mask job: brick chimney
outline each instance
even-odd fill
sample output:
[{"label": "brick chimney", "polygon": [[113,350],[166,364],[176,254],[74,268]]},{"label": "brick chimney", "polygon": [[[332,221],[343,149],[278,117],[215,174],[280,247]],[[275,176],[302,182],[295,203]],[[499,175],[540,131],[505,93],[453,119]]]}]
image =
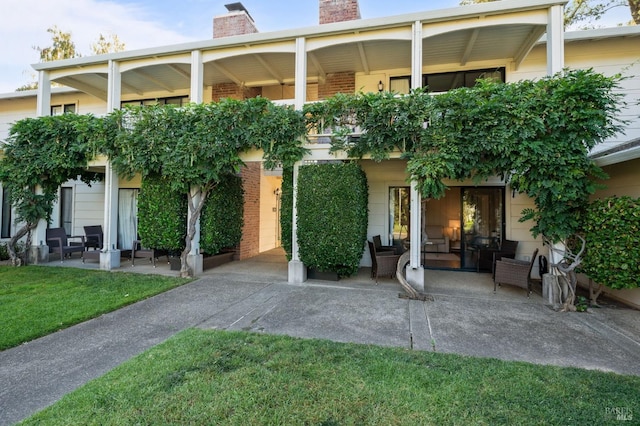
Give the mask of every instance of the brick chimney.
[{"label": "brick chimney", "polygon": [[254,21],[244,6],[239,2],[225,5],[225,6],[229,12],[225,15],[217,16],[213,18],[213,38],[219,38],[240,35],[256,33],[258,32]]},{"label": "brick chimney", "polygon": [[323,24],[347,21],[353,20],[357,20],[361,18],[358,2],[358,0],[319,0],[319,23]]}]

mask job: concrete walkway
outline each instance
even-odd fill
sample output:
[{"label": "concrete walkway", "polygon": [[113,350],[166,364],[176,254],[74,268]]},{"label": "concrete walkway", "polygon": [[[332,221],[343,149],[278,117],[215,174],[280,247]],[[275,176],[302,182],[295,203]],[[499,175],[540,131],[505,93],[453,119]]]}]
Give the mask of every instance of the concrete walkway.
[{"label": "concrete walkway", "polygon": [[[310,281],[302,285],[286,284],[287,266],[280,251],[273,251],[250,260],[228,264],[206,272],[202,278],[192,283],[95,319],[0,353],[0,425],[12,424],[59,400],[63,395],[188,327],[250,331],[415,349],[608,371],[624,374],[640,375],[640,311],[611,306],[584,313],[558,313],[544,305],[538,293],[527,299],[524,290],[504,286],[494,295],[490,275],[464,272],[426,271],[428,293],[433,296],[433,301],[421,302],[398,297],[402,287],[392,280],[383,280],[376,286],[365,269],[356,277],[334,282]],[[157,267],[154,272],[176,274]],[[139,273],[148,271],[140,266]]]}]

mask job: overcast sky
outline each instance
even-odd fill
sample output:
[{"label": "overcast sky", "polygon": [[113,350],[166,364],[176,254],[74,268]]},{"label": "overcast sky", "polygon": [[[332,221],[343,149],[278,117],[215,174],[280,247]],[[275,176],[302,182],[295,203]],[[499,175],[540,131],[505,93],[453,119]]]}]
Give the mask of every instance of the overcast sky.
[{"label": "overcast sky", "polygon": [[[110,0],[3,0],[0,4],[0,93],[7,93],[37,79],[30,65],[39,61],[39,52],[32,47],[47,47],[51,45],[51,36],[46,30],[55,25],[64,32],[71,32],[77,51],[86,56],[91,52],[90,46],[97,41],[99,35],[116,34],[129,50],[208,39],[212,37],[212,18],[227,12],[224,5],[235,1],[227,0]],[[265,32],[318,25],[318,0],[241,0],[253,18],[260,32]],[[460,0],[393,0],[359,0],[362,18],[374,18],[405,13],[456,7]],[[617,22],[628,21],[629,11],[620,10],[621,18]]]}]

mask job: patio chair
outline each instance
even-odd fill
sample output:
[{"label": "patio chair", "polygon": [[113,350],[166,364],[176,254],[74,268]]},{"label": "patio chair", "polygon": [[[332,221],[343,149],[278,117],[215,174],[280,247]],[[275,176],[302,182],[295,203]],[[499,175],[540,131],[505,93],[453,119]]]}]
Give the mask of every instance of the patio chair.
[{"label": "patio chair", "polygon": [[[61,262],[63,262],[66,256],[76,252],[82,253],[85,249],[85,236],[67,236],[64,228],[48,228],[46,231],[46,243],[49,248],[49,253],[59,253]],[[68,239],[77,239],[81,239],[81,242],[69,242]]]},{"label": "patio chair", "polygon": [[131,253],[131,267],[135,266],[135,258],[149,258],[154,268],[156,267],[156,251],[152,248],[143,248],[140,240],[134,240],[133,243]]},{"label": "patio chair", "polygon": [[395,276],[397,265],[400,255],[395,254],[395,252],[389,251],[378,253],[373,242],[368,241],[369,249],[371,255],[372,267],[371,278],[375,278],[376,284],[378,284],[378,276],[389,276],[391,279]]},{"label": "patio chair", "polygon": [[85,238],[85,249],[92,248],[95,250],[101,250],[103,247],[103,231],[101,225],[95,225],[91,226],[84,226]]},{"label": "patio chair", "polygon": [[375,246],[376,250],[377,253],[388,252],[396,252],[396,247],[392,246],[383,246],[381,242],[381,238],[380,235],[375,235],[377,236],[373,236],[373,242]]},{"label": "patio chair", "polygon": [[506,258],[515,259],[517,249],[519,242],[511,240],[503,240],[498,251],[493,252],[493,257],[491,267],[492,276],[495,276],[495,265],[496,261]]},{"label": "patio chair", "polygon": [[531,293],[531,281],[530,276],[538,251],[536,248],[529,261],[525,261],[507,258],[496,261],[494,283],[494,293],[496,292],[496,288],[498,285],[505,284],[517,286],[527,290],[527,297],[529,297]]}]

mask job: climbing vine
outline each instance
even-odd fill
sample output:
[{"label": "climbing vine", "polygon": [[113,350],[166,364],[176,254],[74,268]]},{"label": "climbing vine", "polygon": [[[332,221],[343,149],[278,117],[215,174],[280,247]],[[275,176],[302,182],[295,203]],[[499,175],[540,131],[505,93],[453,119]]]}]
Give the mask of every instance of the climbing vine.
[{"label": "climbing vine", "polygon": [[[533,219],[532,235],[543,234],[554,242],[563,239],[579,231],[581,215],[590,195],[597,189],[593,179],[604,177],[604,173],[588,158],[588,153],[597,143],[619,132],[623,123],[617,120],[622,95],[616,92],[621,76],[607,77],[589,70],[568,71],[539,80],[504,84],[488,80],[480,81],[475,87],[457,89],[435,96],[429,95],[426,90],[415,90],[405,96],[395,96],[390,93],[339,95],[322,104],[313,104],[305,107],[309,128],[319,133],[332,132],[332,151],[343,150],[356,159],[368,155],[376,162],[387,158],[392,151],[399,151],[408,161],[408,171],[425,198],[442,198],[446,189],[443,179],[461,180],[470,178],[478,182],[493,176],[501,176],[516,190],[534,199],[536,209],[523,210],[521,221]],[[353,132],[362,134],[358,138],[349,137]]]},{"label": "climbing vine", "polygon": [[290,108],[277,106],[266,99],[258,97],[241,101],[228,99],[208,104],[191,104],[181,108],[170,106],[137,107],[116,111],[109,116],[111,126],[119,129],[114,138],[106,139],[104,149],[118,173],[125,176],[132,176],[139,173],[144,177],[153,174],[163,178],[173,190],[183,192],[187,197],[190,212],[184,248],[181,257],[181,276],[193,275],[187,263],[187,256],[191,249],[191,242],[195,234],[195,225],[206,200],[211,191],[223,180],[239,172],[243,164],[240,155],[251,150],[262,150],[265,168],[272,168],[279,165],[290,165],[302,158],[305,152],[301,138],[304,134],[305,124],[301,113]]},{"label": "climbing vine", "polygon": [[59,188],[66,181],[78,178],[87,183],[98,180],[100,176],[87,169],[88,162],[94,157],[98,141],[104,137],[104,131],[101,120],[90,115],[63,114],[65,115],[22,119],[12,126],[4,150],[4,154],[0,161],[0,180],[3,184],[3,188],[10,194],[10,201],[16,210],[16,221],[23,224],[6,245],[13,264],[18,266],[21,262],[16,253],[16,242],[27,235],[26,247],[30,247],[31,234],[40,220],[49,221]]}]

